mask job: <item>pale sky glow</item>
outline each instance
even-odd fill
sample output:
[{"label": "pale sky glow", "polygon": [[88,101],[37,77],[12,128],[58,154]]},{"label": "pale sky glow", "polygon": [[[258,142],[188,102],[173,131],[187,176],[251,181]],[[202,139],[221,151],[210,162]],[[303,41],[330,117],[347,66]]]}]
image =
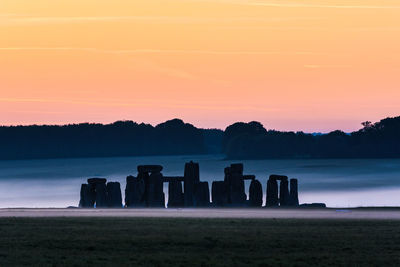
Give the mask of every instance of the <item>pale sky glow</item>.
[{"label": "pale sky glow", "polygon": [[323,132],[338,129],[349,131],[360,128],[362,120],[374,121],[390,116],[400,116],[400,3],[395,0],[326,0],[271,1],[263,0],[151,0],[145,1],[107,0],[2,0],[0,6],[0,125],[29,124],[56,124],[82,122],[109,122],[126,119],[154,124],[177,117],[198,126],[223,128],[236,121],[260,121],[269,129]]}]

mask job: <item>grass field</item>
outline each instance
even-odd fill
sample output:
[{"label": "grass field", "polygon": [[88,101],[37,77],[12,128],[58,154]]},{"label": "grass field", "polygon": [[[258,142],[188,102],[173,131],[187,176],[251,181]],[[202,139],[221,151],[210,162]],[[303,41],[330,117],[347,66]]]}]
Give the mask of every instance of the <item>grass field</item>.
[{"label": "grass field", "polygon": [[3,218],[0,221],[0,266],[140,266],[308,266],[312,265],[325,266],[400,266],[400,226],[398,221],[368,220],[317,220],[266,219],[262,220],[228,219],[114,218]]}]

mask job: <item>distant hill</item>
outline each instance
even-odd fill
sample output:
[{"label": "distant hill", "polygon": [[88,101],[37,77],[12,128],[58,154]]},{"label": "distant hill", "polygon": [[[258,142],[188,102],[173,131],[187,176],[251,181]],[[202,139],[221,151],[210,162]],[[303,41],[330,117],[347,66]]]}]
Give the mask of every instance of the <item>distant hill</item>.
[{"label": "distant hill", "polygon": [[326,134],[309,134],[301,132],[281,132],[273,130],[267,131],[260,122],[240,123],[236,123],[230,126],[225,130],[222,144],[224,153],[231,159],[265,159],[288,158],[387,158],[400,157],[400,117],[383,119],[375,124],[368,122],[363,123],[363,128],[358,131],[351,133],[345,133],[339,130]]},{"label": "distant hill", "polygon": [[400,117],[384,119],[376,123],[365,122],[361,130],[350,133],[345,133],[339,130],[326,134],[311,134],[300,132],[282,132],[274,130],[267,130],[260,122],[252,122],[248,123],[240,122],[231,125],[224,131],[216,129],[200,129],[179,119],[170,120],[155,126],[148,124],[139,124],[132,121],[120,121],[110,124],[91,124],[87,123],[58,126],[54,125],[36,126],[0,126],[0,160],[22,159],[68,158],[77,157],[105,157],[162,155],[209,154],[224,153],[228,159],[328,158],[387,158],[400,157]]}]

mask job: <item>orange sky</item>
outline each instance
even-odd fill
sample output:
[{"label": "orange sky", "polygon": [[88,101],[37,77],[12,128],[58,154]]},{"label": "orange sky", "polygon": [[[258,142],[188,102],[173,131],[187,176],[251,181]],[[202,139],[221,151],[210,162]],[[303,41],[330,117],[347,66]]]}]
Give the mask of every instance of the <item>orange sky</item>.
[{"label": "orange sky", "polygon": [[0,0],[0,124],[57,124],[73,122],[109,122],[125,119],[154,124],[177,116],[197,126],[223,128],[235,121],[259,120],[268,128],[282,130],[327,131],[335,129],[352,130],[360,128],[360,122],[367,120],[375,121],[388,116],[400,115],[400,2],[379,0],[306,0],[279,1],[259,0],[112,0]]}]

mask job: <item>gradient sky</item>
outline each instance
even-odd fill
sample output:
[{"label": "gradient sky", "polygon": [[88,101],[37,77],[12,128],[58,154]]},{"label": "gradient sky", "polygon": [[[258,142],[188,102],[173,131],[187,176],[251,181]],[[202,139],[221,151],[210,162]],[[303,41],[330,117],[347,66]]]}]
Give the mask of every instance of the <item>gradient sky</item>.
[{"label": "gradient sky", "polygon": [[323,132],[335,129],[348,131],[358,129],[365,120],[375,121],[388,116],[400,115],[400,2],[380,0],[306,0],[259,0],[56,0],[0,0],[0,124],[56,124],[78,122],[111,122],[124,119],[155,124],[177,116],[197,126],[223,128],[235,121],[261,121],[267,129],[317,131]]}]

